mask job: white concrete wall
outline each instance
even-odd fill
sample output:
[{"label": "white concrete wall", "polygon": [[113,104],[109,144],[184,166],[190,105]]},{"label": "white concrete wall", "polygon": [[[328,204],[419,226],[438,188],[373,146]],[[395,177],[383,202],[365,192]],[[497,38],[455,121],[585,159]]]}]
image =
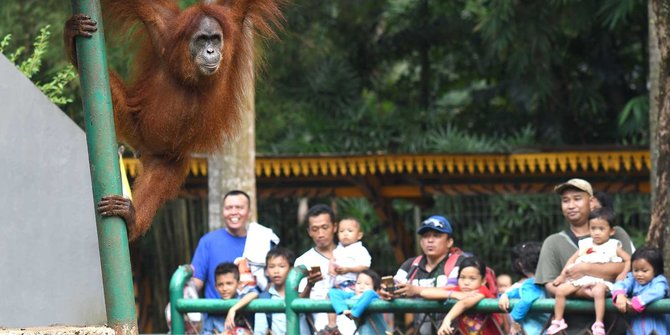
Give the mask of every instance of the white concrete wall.
[{"label": "white concrete wall", "polygon": [[13,327],[49,326],[54,324],[77,325],[103,325],[106,321],[103,290],[91,184],[85,133],[45,96],[4,57],[0,54],[0,326]]}]

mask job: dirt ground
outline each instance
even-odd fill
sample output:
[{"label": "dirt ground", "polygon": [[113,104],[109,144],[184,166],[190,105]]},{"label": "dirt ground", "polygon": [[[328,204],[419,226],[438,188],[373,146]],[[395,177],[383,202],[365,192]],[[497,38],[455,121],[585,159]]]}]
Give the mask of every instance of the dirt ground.
[{"label": "dirt ground", "polygon": [[5,335],[89,335],[87,334],[96,335],[115,335],[114,331],[110,328],[104,327],[83,327],[61,326],[52,326],[50,327],[20,328],[4,328],[0,327],[0,334]]}]

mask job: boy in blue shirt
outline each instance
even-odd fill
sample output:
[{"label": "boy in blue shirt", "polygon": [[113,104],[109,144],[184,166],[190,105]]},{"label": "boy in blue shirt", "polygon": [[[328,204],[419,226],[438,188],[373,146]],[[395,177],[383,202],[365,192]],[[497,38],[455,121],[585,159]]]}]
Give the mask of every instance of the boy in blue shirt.
[{"label": "boy in blue shirt", "polygon": [[250,334],[252,328],[247,319],[247,315],[237,314],[237,311],[245,306],[252,300],[258,297],[258,291],[252,290],[241,296],[238,293],[240,275],[238,267],[233,263],[226,262],[218,265],[215,270],[215,277],[216,289],[222,299],[240,299],[235,305],[228,310],[227,315],[209,313],[203,322],[202,335],[226,334],[230,333],[243,334],[240,330],[246,329]]},{"label": "boy in blue shirt", "polygon": [[[293,251],[280,247],[276,247],[268,252],[266,258],[266,274],[269,278],[270,284],[267,291],[260,294],[259,298],[285,300],[285,286],[287,277],[289,272],[293,267],[295,257]],[[270,332],[274,335],[282,335],[286,334],[286,317],[284,313],[273,313],[269,314],[258,312],[255,316],[254,335],[265,335]]]}]

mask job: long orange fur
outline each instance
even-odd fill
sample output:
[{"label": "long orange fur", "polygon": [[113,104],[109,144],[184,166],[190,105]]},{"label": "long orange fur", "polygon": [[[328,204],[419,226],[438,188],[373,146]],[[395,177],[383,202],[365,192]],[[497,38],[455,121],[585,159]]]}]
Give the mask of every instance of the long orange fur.
[{"label": "long orange fur", "polygon": [[[185,179],[190,157],[193,152],[211,152],[218,149],[224,141],[234,135],[241,118],[245,82],[253,78],[254,51],[253,34],[274,38],[273,27],[279,27],[282,19],[278,0],[219,1],[212,4],[198,4],[182,10],[171,0],[135,0],[131,1],[107,0],[102,3],[104,17],[118,33],[124,33],[133,23],[141,23],[139,33],[146,37],[137,54],[132,79],[127,86],[117,73],[110,71],[110,78],[117,135],[120,142],[126,143],[139,152],[143,170],[133,184],[133,200],[136,211],[136,221],[128,235],[132,241],[147,231],[158,208],[168,200],[176,196]],[[222,26],[224,42],[221,65],[217,73],[208,77],[199,77],[195,64],[191,62],[188,48],[191,37],[204,15],[214,19]]]}]

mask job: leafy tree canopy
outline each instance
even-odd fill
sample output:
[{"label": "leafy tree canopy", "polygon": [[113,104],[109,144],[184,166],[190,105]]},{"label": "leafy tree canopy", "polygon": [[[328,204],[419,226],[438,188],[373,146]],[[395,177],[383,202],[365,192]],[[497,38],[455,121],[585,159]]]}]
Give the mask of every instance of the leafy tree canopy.
[{"label": "leafy tree canopy", "polygon": [[[357,2],[338,0],[326,2],[297,0],[286,6],[286,25],[280,40],[267,43],[265,51],[265,67],[257,86],[257,146],[260,153],[382,152],[441,151],[455,152],[508,151],[526,145],[644,144],[648,142],[647,53],[647,16],[645,3],[632,0],[604,0],[598,1],[552,0],[548,1],[486,0],[376,0]],[[13,34],[12,46],[29,48],[42,26],[52,25],[51,47],[43,56],[43,68],[32,77],[37,82],[46,82],[67,65],[61,42],[62,25],[72,8],[56,0],[28,1],[0,1],[0,36]],[[108,57],[111,67],[126,73],[129,58],[124,49],[114,48]],[[79,100],[62,107],[76,121],[81,122]],[[76,88],[73,84],[64,94],[74,94]],[[195,1],[183,0],[183,6]]]},{"label": "leafy tree canopy", "polygon": [[522,145],[642,144],[647,142],[646,53],[646,8],[644,3],[633,1],[540,1],[522,2],[510,0],[416,1],[378,0],[353,4],[348,1],[315,2],[297,1],[287,11],[287,26],[280,42],[272,44],[267,52],[268,65],[258,88],[258,151],[275,153],[453,151],[507,151]]}]

